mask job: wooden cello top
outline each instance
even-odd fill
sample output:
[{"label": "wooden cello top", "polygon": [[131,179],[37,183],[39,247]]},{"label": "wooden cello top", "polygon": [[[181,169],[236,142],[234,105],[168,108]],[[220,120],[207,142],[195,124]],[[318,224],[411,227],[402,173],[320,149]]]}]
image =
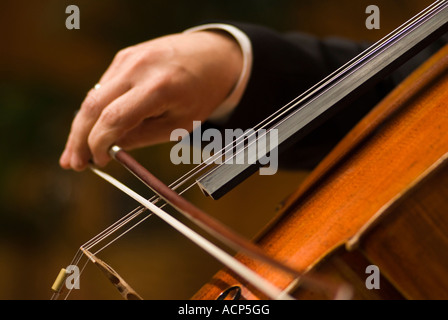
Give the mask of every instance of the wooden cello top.
[{"label": "wooden cello top", "polygon": [[[258,238],[257,242],[268,254],[302,271],[309,271],[341,246],[351,250],[355,249],[372,228],[389,214],[421,184],[447,168],[448,146],[448,47],[445,47],[418,69],[390,94],[345,137],[311,174],[295,193],[286,200],[278,216]],[[197,299],[216,299],[224,290],[233,285],[242,286],[242,297],[246,299],[264,298],[259,293],[227,270],[222,270],[192,298]],[[292,278],[244,255],[237,255],[239,259],[281,288],[287,288]],[[441,270],[448,266],[448,254],[438,258]],[[443,234],[438,224],[433,222],[435,233]],[[443,206],[448,210],[448,203],[442,202]],[[441,223],[445,224],[448,232],[448,220]],[[397,239],[407,236],[396,235]],[[411,297],[425,297],[417,294]]]}]

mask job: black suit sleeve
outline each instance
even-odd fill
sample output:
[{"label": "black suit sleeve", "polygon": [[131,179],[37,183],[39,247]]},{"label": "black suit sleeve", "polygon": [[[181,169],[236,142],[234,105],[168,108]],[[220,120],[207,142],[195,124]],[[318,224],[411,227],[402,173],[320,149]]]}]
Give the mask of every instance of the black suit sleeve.
[{"label": "black suit sleeve", "polygon": [[[280,34],[266,27],[241,23],[232,23],[247,34],[251,41],[253,52],[253,64],[251,76],[241,101],[226,124],[226,128],[248,128],[252,127],[305,91],[367,48],[369,43],[356,43],[349,40],[338,38],[319,39],[313,36],[301,33]],[[284,168],[299,168],[310,169],[315,166],[348,131],[391,90],[408,74],[443,45],[446,41],[440,40],[407,63],[390,76],[380,82],[371,90],[363,95],[335,116],[328,120],[287,151],[287,153],[280,156],[280,165]]]}]

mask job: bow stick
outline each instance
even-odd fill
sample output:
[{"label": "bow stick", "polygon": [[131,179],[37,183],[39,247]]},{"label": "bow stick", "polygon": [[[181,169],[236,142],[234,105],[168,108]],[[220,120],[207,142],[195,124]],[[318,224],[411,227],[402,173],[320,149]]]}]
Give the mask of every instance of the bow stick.
[{"label": "bow stick", "polygon": [[201,236],[177,220],[160,208],[138,194],[111,176],[92,166],[90,167],[92,171],[110,183],[128,195],[155,214],[174,228],[225,265],[245,279],[272,299],[283,299],[287,300],[294,299],[287,293],[282,291],[274,286],[249,268],[212,243]]},{"label": "bow stick", "polygon": [[[328,281],[310,275],[306,275],[283,263],[267,255],[257,246],[231,230],[226,226],[222,224],[182,197],[158,179],[139,163],[130,155],[118,146],[113,146],[110,150],[110,155],[119,163],[139,179],[161,198],[197,225],[229,246],[237,250],[239,250],[259,260],[290,274],[295,278],[300,280],[302,284],[312,287],[321,289],[326,287],[335,292],[335,297],[344,299],[350,296],[350,290],[344,285],[339,284],[335,285]],[[113,178],[96,168],[91,167],[92,171],[117,187],[164,220],[172,225],[176,221],[176,225],[180,223],[162,210]],[[228,257],[218,259],[229,267]],[[251,275],[258,279],[254,283],[261,283],[259,276]],[[275,297],[271,295],[271,298],[277,298],[281,295],[277,292]],[[238,265],[237,269],[248,269]],[[207,246],[213,245],[216,250],[217,247],[210,243]],[[283,293],[282,298],[288,298]],[[248,276],[243,274],[237,272],[244,277]],[[235,265],[231,267],[235,272]],[[177,230],[185,234],[185,231]],[[204,250],[204,245],[200,245]],[[191,230],[186,233],[194,232]]]}]

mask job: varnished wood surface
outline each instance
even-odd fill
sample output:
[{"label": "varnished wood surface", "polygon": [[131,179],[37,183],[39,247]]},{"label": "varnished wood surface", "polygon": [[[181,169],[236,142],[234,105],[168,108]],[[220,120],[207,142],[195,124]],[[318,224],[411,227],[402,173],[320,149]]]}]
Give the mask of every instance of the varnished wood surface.
[{"label": "varnished wood surface", "polygon": [[448,185],[448,162],[441,167],[425,181],[421,184],[366,236],[361,243],[360,249],[371,262],[379,266],[382,274],[388,278],[404,297],[411,299],[448,299]]},{"label": "varnished wood surface", "polygon": [[[448,287],[445,283],[446,279],[437,281],[443,274],[448,264],[448,251],[443,249],[447,224],[439,213],[447,210],[446,201],[435,200],[419,206],[417,199],[441,192],[443,182],[435,183],[432,179],[442,179],[441,171],[444,167],[448,149],[448,75],[448,47],[428,61],[379,104],[334,150],[310,176],[294,195],[287,200],[277,220],[271,224],[259,238],[258,243],[267,253],[303,271],[311,270],[337,249],[345,246],[352,251],[360,247],[366,254],[367,260],[378,264],[382,273],[407,298],[437,298],[448,297]],[[245,283],[226,270],[222,270],[195,295],[194,299],[214,299],[228,286]],[[242,261],[281,288],[287,288],[291,278],[247,257],[239,256]],[[406,274],[400,274],[401,264],[416,264],[420,256],[429,267],[410,267]],[[249,286],[243,285],[243,298],[254,299],[263,297]],[[410,208],[417,208],[409,218],[404,213]],[[418,190],[423,190],[428,194],[415,195]],[[425,209],[431,203],[436,209]],[[437,217],[426,217],[435,211]],[[392,219],[394,223],[387,225],[388,219]]]}]

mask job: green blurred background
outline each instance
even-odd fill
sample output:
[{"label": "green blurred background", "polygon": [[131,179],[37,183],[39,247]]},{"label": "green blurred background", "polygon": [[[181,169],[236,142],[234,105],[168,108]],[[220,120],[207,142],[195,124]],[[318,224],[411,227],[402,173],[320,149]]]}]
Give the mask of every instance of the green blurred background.
[{"label": "green blurred background", "polygon": [[[426,0],[337,1],[331,0],[215,0],[187,1],[173,0],[159,1],[115,0],[75,1],[53,0],[2,0],[0,6],[0,137],[1,141],[0,178],[0,299],[50,299],[50,287],[61,267],[67,266],[80,246],[137,205],[91,172],[76,173],[59,169],[58,162],[73,116],[86,94],[106,69],[117,51],[127,46],[159,36],[180,31],[211,19],[239,20],[262,24],[281,31],[298,30],[321,36],[337,35],[354,39],[375,41],[433,2]],[[98,255],[113,267],[146,299],[188,299],[221,267],[217,262],[156,218],[151,218]],[[277,204],[296,188],[307,172],[282,172],[274,176],[254,176],[218,202],[204,198],[197,190],[187,195],[190,200],[246,237],[252,238],[273,217]],[[169,159],[170,143],[133,152],[136,158],[168,184],[189,168],[173,166]],[[89,264],[81,280],[81,288],[72,295],[72,299],[120,299],[119,295],[96,268]],[[381,29],[370,31],[365,28],[365,8],[372,3],[378,5],[381,11]],[[66,6],[76,4],[81,12],[81,30],[69,30],[65,28]],[[150,193],[113,162],[105,169],[149,197]]]}]

